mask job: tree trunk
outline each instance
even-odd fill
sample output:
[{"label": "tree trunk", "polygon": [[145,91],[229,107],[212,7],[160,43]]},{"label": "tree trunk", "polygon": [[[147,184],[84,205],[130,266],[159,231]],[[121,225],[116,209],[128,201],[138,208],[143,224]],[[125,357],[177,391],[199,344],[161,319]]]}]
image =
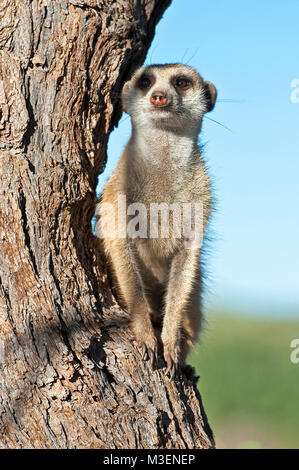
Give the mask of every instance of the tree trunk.
[{"label": "tree trunk", "polygon": [[106,147],[109,133],[120,118],[119,92],[124,81],[136,67],[142,63],[154,34],[155,26],[171,0],[2,0],[0,7],[0,144],[1,148],[0,283],[0,448],[207,448],[213,446],[213,439],[194,381],[184,375],[172,382],[164,376],[162,358],[158,370],[153,372],[141,359],[141,354],[126,325],[126,315],[113,296],[105,269],[105,263],[90,227],[95,207],[97,178],[106,161]]}]

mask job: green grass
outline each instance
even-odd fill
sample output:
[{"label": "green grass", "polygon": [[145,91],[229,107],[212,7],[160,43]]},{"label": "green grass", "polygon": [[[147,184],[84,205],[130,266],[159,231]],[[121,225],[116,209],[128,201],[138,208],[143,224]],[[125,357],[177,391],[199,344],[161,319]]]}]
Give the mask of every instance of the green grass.
[{"label": "green grass", "polygon": [[214,431],[219,447],[274,448],[299,448],[299,364],[291,364],[290,357],[292,339],[299,338],[299,321],[272,321],[222,315],[215,315],[207,319],[208,323],[201,339],[201,343],[194,350],[190,357],[190,361],[200,376],[199,387],[210,423]]}]

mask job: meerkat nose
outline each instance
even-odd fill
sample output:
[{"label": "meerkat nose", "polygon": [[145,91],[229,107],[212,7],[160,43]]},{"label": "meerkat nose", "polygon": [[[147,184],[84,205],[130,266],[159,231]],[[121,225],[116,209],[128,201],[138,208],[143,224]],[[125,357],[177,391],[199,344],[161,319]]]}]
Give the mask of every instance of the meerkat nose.
[{"label": "meerkat nose", "polygon": [[167,94],[162,92],[156,91],[157,92],[153,92],[150,97],[150,101],[154,106],[161,107],[166,106],[168,103],[168,99]]}]

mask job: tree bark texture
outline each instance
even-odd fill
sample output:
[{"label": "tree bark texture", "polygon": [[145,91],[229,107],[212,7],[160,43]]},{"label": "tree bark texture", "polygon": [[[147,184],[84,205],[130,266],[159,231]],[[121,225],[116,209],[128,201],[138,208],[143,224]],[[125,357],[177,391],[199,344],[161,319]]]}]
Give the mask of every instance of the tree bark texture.
[{"label": "tree bark texture", "polygon": [[164,376],[162,358],[159,370],[153,371],[141,359],[141,354],[126,325],[126,315],[112,294],[104,259],[91,230],[91,219],[95,210],[97,177],[106,162],[106,145],[110,132],[121,116],[119,97],[122,84],[143,61],[154,34],[155,26],[171,1],[164,0],[2,0],[0,7],[0,162],[1,173],[0,194],[0,336],[0,448],[213,448],[213,439],[194,381],[183,375],[173,382]]}]

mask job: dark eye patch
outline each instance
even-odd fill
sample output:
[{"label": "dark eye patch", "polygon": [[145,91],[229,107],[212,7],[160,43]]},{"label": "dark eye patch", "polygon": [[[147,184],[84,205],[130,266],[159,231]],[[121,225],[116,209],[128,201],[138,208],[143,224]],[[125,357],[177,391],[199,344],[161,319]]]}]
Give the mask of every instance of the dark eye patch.
[{"label": "dark eye patch", "polygon": [[152,84],[152,82],[151,78],[147,75],[142,75],[139,79],[137,83],[137,87],[142,90],[146,90],[150,88]]},{"label": "dark eye patch", "polygon": [[188,88],[192,86],[193,84],[193,82],[189,77],[185,76],[177,76],[179,77],[175,77],[174,82],[175,87],[183,90]]}]

